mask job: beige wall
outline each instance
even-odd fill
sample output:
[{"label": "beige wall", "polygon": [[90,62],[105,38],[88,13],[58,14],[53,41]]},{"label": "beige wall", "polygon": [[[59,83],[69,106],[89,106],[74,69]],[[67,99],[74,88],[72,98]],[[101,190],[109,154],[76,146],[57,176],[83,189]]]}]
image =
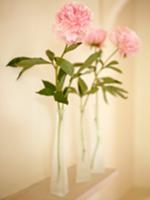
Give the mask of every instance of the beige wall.
[{"label": "beige wall", "polygon": [[149,187],[150,189],[150,121],[149,123],[150,117],[150,108],[149,104],[150,100],[150,71],[149,56],[150,52],[149,48],[150,38],[150,30],[149,26],[150,12],[149,13],[150,7],[150,0],[146,0],[142,1],[138,0],[136,2],[136,28],[141,38],[141,50],[138,55],[136,62],[135,78],[135,124],[134,139],[135,143],[134,156],[135,154],[134,161],[134,181],[136,186],[141,187]]},{"label": "beige wall", "polygon": [[[1,93],[0,104],[0,185],[0,198],[6,196],[30,185],[50,175],[50,153],[52,137],[54,134],[55,105],[52,99],[39,96],[35,94],[35,91],[39,90],[42,86],[40,79],[48,79],[52,78],[52,73],[49,68],[44,66],[35,68],[26,73],[27,74],[18,81],[15,80],[19,70],[4,67],[10,59],[14,57],[23,55],[30,56],[45,56],[44,51],[49,48],[50,48],[59,54],[63,49],[64,44],[57,40],[52,30],[52,26],[54,19],[55,12],[65,1],[59,0],[55,1],[49,0],[0,0],[0,48],[0,89]],[[66,143],[67,149],[66,157],[68,165],[72,165],[75,161],[74,151],[72,148],[74,139],[69,137],[74,134],[72,128],[74,124],[74,121],[69,115],[68,120],[68,126]],[[99,19],[99,0],[94,0],[94,2],[88,1],[84,1],[95,13],[95,24]],[[72,109],[68,109],[68,113],[74,113],[77,109],[78,103],[76,98],[76,102]],[[76,53],[85,59],[87,53],[83,48],[81,53],[80,51]],[[73,60],[76,55],[70,55]]]},{"label": "beige wall", "polygon": [[[50,153],[52,138],[54,133],[55,115],[55,105],[51,99],[38,96],[33,92],[41,87],[40,79],[51,79],[52,75],[48,67],[43,66],[34,68],[28,72],[17,82],[15,80],[18,71],[13,69],[4,67],[9,60],[14,57],[23,55],[30,56],[44,56],[44,51],[50,47],[59,54],[64,45],[58,40],[57,41],[51,30],[54,13],[63,2],[62,0],[53,1],[51,0],[0,0],[0,89],[1,93],[0,104],[0,189],[0,198],[6,196],[30,185],[50,175]],[[107,167],[114,167],[119,171],[118,176],[115,178],[103,189],[101,194],[92,198],[97,199],[101,196],[102,199],[109,200],[115,200],[129,189],[132,185],[133,159],[133,101],[134,97],[133,82],[134,74],[133,59],[127,61],[120,61],[124,68],[125,74],[120,78],[125,81],[125,86],[129,91],[130,95],[127,101],[112,98],[110,104],[106,105],[101,101],[100,111],[101,115],[101,129],[104,136],[105,152],[105,162]],[[67,111],[68,116],[66,130],[66,157],[68,166],[74,164],[76,156],[74,142],[74,136],[78,129],[78,114],[77,110],[78,102],[77,98],[71,98],[72,105]],[[98,24],[106,22],[111,10],[114,0],[101,1],[97,0],[83,0],[95,13],[94,23]],[[121,20],[116,24],[127,24],[132,26],[133,14],[132,10],[134,5],[129,3],[119,17]],[[84,59],[88,52],[83,48],[70,56],[71,59],[78,58],[78,55]],[[89,110],[89,116],[92,111],[94,105],[92,98]],[[76,127],[74,120],[71,116],[76,116]],[[71,127],[75,127],[73,131]]]}]

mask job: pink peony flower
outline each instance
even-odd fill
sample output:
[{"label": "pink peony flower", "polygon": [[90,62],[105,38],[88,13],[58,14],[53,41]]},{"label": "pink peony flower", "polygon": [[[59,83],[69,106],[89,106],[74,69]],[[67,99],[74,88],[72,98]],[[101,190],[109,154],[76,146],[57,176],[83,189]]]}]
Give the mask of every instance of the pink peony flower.
[{"label": "pink peony flower", "polygon": [[63,8],[58,12],[56,16],[56,20],[55,29],[59,36],[68,44],[74,44],[80,42],[82,42],[85,35],[87,31],[91,21],[92,12],[85,6],[76,2],[71,2],[66,4],[65,4]]},{"label": "pink peony flower", "polygon": [[135,32],[127,27],[122,27],[124,28],[118,28],[110,34],[110,40],[116,45],[119,50],[119,52],[121,55],[121,56],[125,57],[129,55],[132,55],[138,51],[140,46],[140,40],[136,33],[137,32]]},{"label": "pink peony flower", "polygon": [[100,28],[95,28],[94,30],[94,28],[86,35],[85,40],[86,43],[91,46],[95,46],[101,48],[106,38],[107,34],[108,33],[104,30]]}]

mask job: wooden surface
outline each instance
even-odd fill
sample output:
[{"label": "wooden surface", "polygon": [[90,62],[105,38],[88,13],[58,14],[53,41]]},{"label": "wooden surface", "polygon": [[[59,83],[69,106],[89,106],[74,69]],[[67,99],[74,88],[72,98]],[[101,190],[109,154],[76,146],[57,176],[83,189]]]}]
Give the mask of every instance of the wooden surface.
[{"label": "wooden surface", "polygon": [[130,191],[121,199],[119,200],[150,200],[150,188],[145,188],[147,189],[143,188],[137,188],[133,189]]},{"label": "wooden surface", "polygon": [[86,200],[86,197],[90,198],[89,197],[103,186],[110,179],[115,175],[116,175],[116,171],[112,169],[106,169],[104,173],[102,174],[97,174],[92,176],[90,181],[89,182],[81,183],[75,183],[75,167],[71,167],[69,170],[69,183],[70,189],[69,187],[70,192],[64,197],[58,197],[51,195],[49,190],[50,186],[50,179],[46,179],[38,183],[31,186],[26,189],[19,192],[4,199],[5,200]]}]

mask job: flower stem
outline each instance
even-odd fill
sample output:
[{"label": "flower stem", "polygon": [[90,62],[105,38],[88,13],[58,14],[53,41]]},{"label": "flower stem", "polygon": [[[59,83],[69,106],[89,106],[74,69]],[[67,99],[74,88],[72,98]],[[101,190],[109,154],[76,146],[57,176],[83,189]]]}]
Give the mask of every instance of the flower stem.
[{"label": "flower stem", "polygon": [[[96,80],[101,71],[105,66],[110,59],[117,53],[118,49],[115,49],[108,57],[105,61],[102,67],[102,68],[99,69],[96,73],[96,75],[90,89],[92,89],[92,87],[93,87]],[[85,101],[83,105],[83,107],[85,107],[88,101],[90,95],[88,94],[86,97]]]},{"label": "flower stem", "polygon": [[[57,132],[57,180],[59,181],[61,170],[61,135],[62,125],[64,110],[64,105],[60,103],[57,102],[57,111],[58,117]],[[58,88],[58,69],[59,69],[56,63],[54,62],[51,63],[53,64],[55,71],[55,80],[56,88]],[[66,45],[63,52],[62,51],[61,57],[63,57],[66,51],[67,47],[67,45]]]},{"label": "flower stem", "polygon": [[82,154],[81,158],[82,156],[82,161],[84,161],[86,151],[84,137],[84,120],[83,122],[84,118],[84,111],[85,111],[82,104],[82,98],[80,98],[80,134],[81,142]]},{"label": "flower stem", "polygon": [[96,97],[95,100],[96,100],[95,105],[95,119],[96,133],[96,141],[94,149],[92,156],[91,165],[91,169],[94,167],[96,155],[100,144],[100,140],[99,129],[99,108],[98,104],[99,106],[98,102],[99,104],[98,100],[99,102],[98,95],[98,91],[95,96]]},{"label": "flower stem", "polygon": [[57,173],[58,171],[57,176],[58,174],[57,179],[59,181],[61,170],[61,157],[60,153],[61,155],[61,149],[60,147],[61,143],[60,145],[61,141],[61,133],[62,127],[63,113],[63,106],[61,109],[60,105],[59,103],[58,108],[58,120],[57,135]]}]

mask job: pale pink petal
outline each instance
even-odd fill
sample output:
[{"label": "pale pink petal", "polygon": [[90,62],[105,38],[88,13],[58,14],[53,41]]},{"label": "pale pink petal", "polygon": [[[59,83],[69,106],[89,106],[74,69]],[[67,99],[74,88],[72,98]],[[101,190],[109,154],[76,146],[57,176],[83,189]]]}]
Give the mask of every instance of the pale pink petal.
[{"label": "pale pink petal", "polygon": [[91,46],[95,46],[101,48],[104,43],[106,39],[107,33],[106,31],[100,28],[92,28],[87,34],[85,38],[85,43],[86,43]]},{"label": "pale pink petal", "polygon": [[135,31],[132,30],[127,27],[122,27],[124,28],[118,28],[115,30],[111,32],[110,36],[110,40],[115,44],[118,49],[120,54],[122,55],[120,56],[126,57],[126,56],[135,54],[139,49],[140,47],[140,40],[138,36]]},{"label": "pale pink petal", "polygon": [[70,2],[66,4],[65,4],[63,8],[58,12],[57,11],[56,19],[55,30],[60,37],[61,38],[68,44],[69,43],[75,43],[82,42],[85,35],[87,31],[91,21],[92,12],[84,5],[76,2]]}]

